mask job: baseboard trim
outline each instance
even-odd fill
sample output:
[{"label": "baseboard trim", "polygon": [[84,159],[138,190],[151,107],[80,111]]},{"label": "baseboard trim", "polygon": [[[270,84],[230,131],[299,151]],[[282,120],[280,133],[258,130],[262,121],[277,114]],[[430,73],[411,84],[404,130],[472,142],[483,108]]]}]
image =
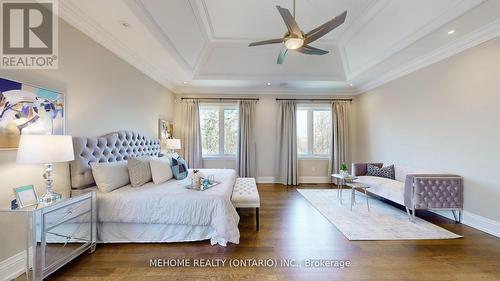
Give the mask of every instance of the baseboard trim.
[{"label": "baseboard trim", "polygon": [[276,177],[257,177],[256,179],[257,183],[276,183],[275,178]]},{"label": "baseboard trim", "polygon": [[[4,260],[0,262],[0,280],[12,280],[18,277],[24,273],[26,268],[26,250],[19,253]],[[30,253],[31,255],[31,250]]]},{"label": "baseboard trim", "polygon": [[[478,215],[464,210],[462,222],[463,224],[479,230],[492,235],[500,238],[500,222]],[[438,215],[454,220],[454,218],[451,211],[433,211]]]},{"label": "baseboard trim", "polygon": [[[299,183],[330,183],[330,178],[326,176],[327,177],[318,176],[320,177],[309,176],[305,176],[303,177],[299,177],[298,180]],[[281,182],[277,181],[275,177],[257,177],[256,180],[257,183],[263,183],[261,184],[268,183],[279,183]]]}]

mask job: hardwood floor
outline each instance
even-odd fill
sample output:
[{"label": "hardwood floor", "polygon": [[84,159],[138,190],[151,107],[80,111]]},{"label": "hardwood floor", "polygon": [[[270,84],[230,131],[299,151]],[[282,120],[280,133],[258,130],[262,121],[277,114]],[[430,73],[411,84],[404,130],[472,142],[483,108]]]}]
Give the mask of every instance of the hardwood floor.
[{"label": "hardwood floor", "polygon": [[[255,232],[255,220],[253,210],[242,210],[240,225],[241,238],[239,245],[217,246],[210,246],[208,241],[189,243],[159,244],[108,244],[98,245],[96,252],[91,255],[83,255],[48,278],[48,280],[468,280],[500,280],[500,239],[463,225],[456,224],[451,221],[427,212],[416,213],[421,217],[456,233],[464,235],[463,239],[410,241],[349,241],[293,188],[270,184],[259,184],[259,190],[261,197],[261,227],[259,232]],[[154,268],[150,267],[150,258],[171,259],[293,259],[299,262],[309,259],[323,259],[350,260],[351,266],[347,268],[315,268],[293,267],[276,268],[260,267],[217,267],[213,268],[187,267],[170,267]],[[300,188],[324,188],[328,186],[300,186]]]}]

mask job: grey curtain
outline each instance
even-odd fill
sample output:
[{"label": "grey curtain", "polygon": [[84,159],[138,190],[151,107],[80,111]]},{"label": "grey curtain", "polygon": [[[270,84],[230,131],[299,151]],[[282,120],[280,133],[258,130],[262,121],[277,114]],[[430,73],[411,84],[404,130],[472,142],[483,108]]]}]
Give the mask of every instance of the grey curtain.
[{"label": "grey curtain", "polygon": [[255,128],[255,110],[257,101],[247,100],[239,101],[239,119],[238,140],[237,163],[237,171],[240,177],[256,177],[256,151]]},{"label": "grey curtain", "polygon": [[201,132],[200,127],[199,108],[199,104],[198,100],[186,100],[183,102],[184,112],[184,125],[182,129],[183,131],[182,138],[183,136],[183,154],[189,168],[202,168],[203,165],[202,160],[202,155]]},{"label": "grey curtain", "polygon": [[340,164],[348,161],[349,153],[349,118],[350,102],[346,101],[336,101],[332,103],[332,134],[330,158],[330,174],[339,173]]},{"label": "grey curtain", "polygon": [[279,108],[278,115],[277,133],[276,156],[276,167],[275,176],[280,183],[288,185],[297,185],[298,181],[297,170],[297,129],[296,122],[297,106],[295,101],[278,101]]}]

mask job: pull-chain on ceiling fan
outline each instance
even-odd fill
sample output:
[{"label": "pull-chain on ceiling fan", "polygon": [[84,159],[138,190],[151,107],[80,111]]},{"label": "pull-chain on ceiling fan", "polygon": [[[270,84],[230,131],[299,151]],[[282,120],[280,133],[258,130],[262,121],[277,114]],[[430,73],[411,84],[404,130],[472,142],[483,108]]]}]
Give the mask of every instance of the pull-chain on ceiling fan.
[{"label": "pull-chain on ceiling fan", "polygon": [[287,51],[290,50],[296,51],[308,55],[323,55],[330,52],[310,46],[309,44],[317,40],[344,23],[347,15],[347,11],[344,11],[343,13],[329,21],[321,25],[305,34],[300,29],[295,20],[295,0],[293,2],[293,17],[288,9],[277,6],[276,7],[284,21],[288,30],[282,38],[273,39],[250,43],[248,47],[263,45],[280,43],[284,43],[277,60],[277,64],[283,64]]}]

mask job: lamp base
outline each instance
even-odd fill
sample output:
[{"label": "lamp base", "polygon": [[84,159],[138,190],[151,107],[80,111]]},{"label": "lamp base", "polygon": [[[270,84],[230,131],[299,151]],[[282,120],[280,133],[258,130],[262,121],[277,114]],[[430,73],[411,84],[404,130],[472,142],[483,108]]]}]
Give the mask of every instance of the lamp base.
[{"label": "lamp base", "polygon": [[61,200],[62,196],[62,195],[51,190],[48,190],[43,196],[39,198],[39,203],[49,204]]}]

